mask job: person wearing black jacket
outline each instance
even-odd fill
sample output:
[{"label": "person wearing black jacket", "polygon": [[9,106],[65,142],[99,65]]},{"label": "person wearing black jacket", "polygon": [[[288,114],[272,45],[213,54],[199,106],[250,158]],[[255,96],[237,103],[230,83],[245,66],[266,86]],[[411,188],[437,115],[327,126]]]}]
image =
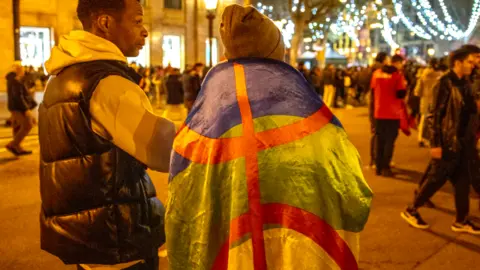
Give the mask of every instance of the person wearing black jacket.
[{"label": "person wearing black jacket", "polygon": [[31,110],[38,106],[33,97],[29,92],[24,83],[25,72],[24,67],[19,64],[15,66],[15,72],[9,73],[7,76],[8,107],[8,109],[12,116],[13,140],[6,145],[6,149],[17,156],[27,155],[33,152],[22,148],[21,144],[24,139],[29,133],[35,124],[36,122]]},{"label": "person wearing black jacket", "polygon": [[426,180],[420,189],[412,205],[401,213],[402,218],[411,225],[422,230],[430,227],[422,218],[417,210],[425,204],[445,183],[449,178],[454,186],[455,193],[456,221],[452,224],[451,229],[456,232],[463,232],[480,235],[480,228],[474,224],[467,218],[469,211],[469,189],[474,169],[470,161],[477,155],[475,145],[476,141],[475,132],[467,125],[472,117],[477,117],[477,113],[480,106],[480,102],[475,102],[474,96],[468,78],[472,71],[474,63],[474,58],[470,50],[460,49],[450,53],[450,71],[441,77],[436,87],[431,122],[432,135],[431,142],[431,154],[432,158]]},{"label": "person wearing black jacket", "polygon": [[191,71],[184,75],[183,81],[184,99],[184,103],[189,113],[197,97],[201,87],[202,79],[202,72],[205,66],[201,63],[196,63]]}]

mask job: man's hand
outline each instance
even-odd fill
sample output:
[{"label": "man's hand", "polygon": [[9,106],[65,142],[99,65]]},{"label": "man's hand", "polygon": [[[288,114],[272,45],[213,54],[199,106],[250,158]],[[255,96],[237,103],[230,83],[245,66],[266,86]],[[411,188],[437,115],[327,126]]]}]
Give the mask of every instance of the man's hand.
[{"label": "man's hand", "polygon": [[441,159],[442,157],[442,148],[431,148],[430,153],[431,153],[431,157],[434,159]]}]

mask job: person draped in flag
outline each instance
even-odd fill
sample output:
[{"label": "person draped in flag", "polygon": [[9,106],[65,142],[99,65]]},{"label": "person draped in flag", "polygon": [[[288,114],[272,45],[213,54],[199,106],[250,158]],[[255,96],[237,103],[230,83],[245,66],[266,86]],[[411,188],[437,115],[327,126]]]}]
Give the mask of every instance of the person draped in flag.
[{"label": "person draped in flag", "polygon": [[239,269],[243,270],[290,269],[358,269],[359,251],[359,233],[363,230],[369,215],[372,193],[363,176],[358,152],[349,140],[341,124],[298,71],[284,62],[285,48],[280,31],[272,21],[253,8],[231,5],[226,8],[223,14],[220,32],[226,50],[225,55],[228,60],[214,67],[206,76],[199,94],[185,123],[179,130],[175,139],[170,170],[169,193],[165,223],[169,269]]}]

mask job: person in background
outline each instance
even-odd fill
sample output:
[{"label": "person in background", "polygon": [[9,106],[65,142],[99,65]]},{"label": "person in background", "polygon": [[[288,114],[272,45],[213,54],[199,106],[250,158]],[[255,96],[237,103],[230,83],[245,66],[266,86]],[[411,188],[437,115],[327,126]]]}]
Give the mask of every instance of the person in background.
[{"label": "person in background", "polygon": [[421,115],[418,131],[418,140],[420,147],[424,147],[427,143],[428,134],[424,134],[429,130],[426,127],[425,123],[427,115],[428,114],[433,103],[433,99],[434,95],[433,91],[435,85],[443,74],[443,72],[440,68],[440,65],[438,59],[434,58],[429,61],[429,65],[424,71],[422,76],[420,77],[414,90],[414,95],[420,99],[420,106],[419,111]]},{"label": "person in background", "polygon": [[373,169],[376,168],[376,136],[375,128],[374,107],[374,92],[372,88],[372,81],[373,75],[376,71],[381,69],[385,66],[390,64],[390,58],[387,53],[381,52],[376,55],[375,62],[369,69],[368,81],[369,111],[370,128],[372,136],[370,143],[370,160],[369,167]]},{"label": "person in background", "polygon": [[306,66],[305,67],[305,62],[299,62],[297,66],[297,69],[310,84],[310,73]]},{"label": "person in background", "polygon": [[36,119],[33,115],[32,111],[37,105],[32,95],[26,87],[25,76],[25,68],[19,63],[14,66],[14,73],[7,74],[8,108],[11,114],[13,134],[13,140],[8,143],[5,148],[12,153],[17,156],[30,155],[32,151],[24,149],[21,145],[24,139],[30,132],[36,123]]},{"label": "person in background", "polygon": [[324,101],[326,105],[331,109],[334,104],[334,100],[336,95],[335,82],[335,68],[332,64],[328,64],[326,68],[323,73],[324,91],[323,101]]},{"label": "person in background", "polygon": [[203,73],[204,65],[201,63],[196,63],[188,74],[184,75],[183,87],[184,93],[184,104],[188,112],[190,112],[200,90],[203,77],[202,71]]},{"label": "person in background", "polygon": [[468,123],[472,117],[478,117],[480,102],[475,100],[468,78],[472,71],[475,61],[471,51],[464,49],[459,49],[450,53],[450,70],[440,78],[439,82],[436,86],[432,114],[431,157],[430,168],[425,182],[421,187],[413,202],[400,216],[413,227],[426,230],[430,226],[423,220],[418,211],[444,184],[448,179],[453,183],[455,195],[456,219],[450,228],[455,232],[462,232],[480,235],[480,228],[468,219],[469,207],[469,189],[473,174],[475,169],[470,161],[477,155],[476,146],[475,131],[470,129]]},{"label": "person in background", "polygon": [[144,69],[142,80],[140,83],[140,86],[144,91],[149,98],[153,105],[154,104],[155,104],[157,96],[156,97],[155,85],[153,81],[152,69],[148,67]]},{"label": "person in background", "polygon": [[373,93],[374,100],[373,104],[375,124],[376,146],[375,162],[376,166],[376,174],[391,178],[393,175],[390,165],[393,155],[395,142],[398,136],[400,127],[400,119],[403,117],[402,112],[404,99],[407,93],[407,89],[406,81],[402,73],[404,62],[404,58],[399,55],[394,55],[391,60],[391,65],[387,65],[377,71],[373,74],[371,86]]},{"label": "person in background", "polygon": [[155,88],[154,87],[156,98],[157,96],[156,101],[154,105],[158,107],[162,107],[164,99],[163,96],[164,96],[166,91],[164,89],[164,70],[162,66],[157,66],[154,70],[155,70],[155,72],[152,77],[152,83],[154,84]]},{"label": "person in background", "polygon": [[[480,100],[480,49],[477,45],[468,44],[461,47],[471,52],[474,59],[475,65],[471,75],[469,77],[470,84],[472,85],[472,89],[474,96],[476,100]],[[475,163],[474,168],[472,184],[473,189],[480,195],[480,132],[480,115],[477,115],[477,117],[472,117],[469,124],[470,128],[476,131],[477,148],[477,152],[476,159],[472,160],[473,163]]]},{"label": "person in background", "polygon": [[[341,107],[343,107],[345,100],[345,87],[346,89],[345,82],[345,77],[346,73],[342,66],[341,66],[335,70],[335,94],[333,98],[333,103],[332,108],[337,108],[340,101]],[[348,83],[351,83],[350,79]]]},{"label": "person in background", "polygon": [[319,96],[323,97],[324,94],[323,77],[322,71],[320,67],[316,66],[312,69],[312,71],[310,75],[310,80],[316,92]]},{"label": "person in background", "polygon": [[167,96],[167,104],[166,109],[163,114],[163,118],[164,117],[173,121],[182,121],[185,117],[184,109],[182,105],[183,105],[184,101],[184,96],[182,75],[178,68],[172,68],[170,74],[167,76],[165,86],[166,84]]},{"label": "person in background", "polygon": [[358,100],[360,104],[364,105],[367,99],[366,95],[369,91],[370,87],[371,76],[371,72],[370,67],[364,67],[363,69],[362,67],[358,73],[357,88],[357,95],[360,95],[359,96]]},{"label": "person in background", "polygon": [[76,264],[79,269],[128,269],[159,270],[158,248],[165,242],[164,225],[164,207],[157,197],[155,187],[147,172],[147,168],[162,172],[168,172],[175,129],[173,123],[155,114],[148,98],[139,84],[142,77],[127,65],[127,57],[136,57],[144,46],[148,33],[144,26],[142,4],[137,0],[78,0],[77,14],[84,30],[75,30],[60,38],[45,66],[51,78],[47,83],[43,101],[39,109],[40,174],[40,193],[42,201],[40,216],[40,243],[42,249],[58,257],[66,264]]}]

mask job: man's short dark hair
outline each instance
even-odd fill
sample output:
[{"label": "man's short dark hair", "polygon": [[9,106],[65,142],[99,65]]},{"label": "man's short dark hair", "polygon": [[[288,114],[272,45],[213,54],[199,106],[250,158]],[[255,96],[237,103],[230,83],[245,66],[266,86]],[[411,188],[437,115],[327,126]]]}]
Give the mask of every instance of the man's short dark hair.
[{"label": "man's short dark hair", "polygon": [[85,30],[91,29],[92,25],[92,21],[98,16],[102,14],[107,14],[121,18],[120,15],[126,7],[125,0],[79,0],[77,7],[77,15],[83,26]]},{"label": "man's short dark hair", "polygon": [[381,63],[382,63],[387,59],[388,55],[388,54],[384,52],[379,52],[381,53],[378,53],[375,59],[376,62]]},{"label": "man's short dark hair", "polygon": [[395,63],[403,62],[406,60],[403,58],[404,57],[398,54],[397,54],[393,56],[391,60],[392,64]]},{"label": "man's short dark hair", "polygon": [[480,53],[480,47],[477,46],[472,44],[466,44],[462,46],[461,45],[460,49],[464,49],[470,51],[470,53],[475,54],[476,54]]},{"label": "man's short dark hair", "polygon": [[439,64],[439,60],[436,58],[431,58],[428,63],[429,67],[434,68],[432,69],[436,69]]},{"label": "man's short dark hair", "polygon": [[453,68],[456,61],[463,61],[468,58],[469,55],[473,53],[469,50],[464,48],[461,48],[451,52],[449,58],[449,62],[450,68]]}]

